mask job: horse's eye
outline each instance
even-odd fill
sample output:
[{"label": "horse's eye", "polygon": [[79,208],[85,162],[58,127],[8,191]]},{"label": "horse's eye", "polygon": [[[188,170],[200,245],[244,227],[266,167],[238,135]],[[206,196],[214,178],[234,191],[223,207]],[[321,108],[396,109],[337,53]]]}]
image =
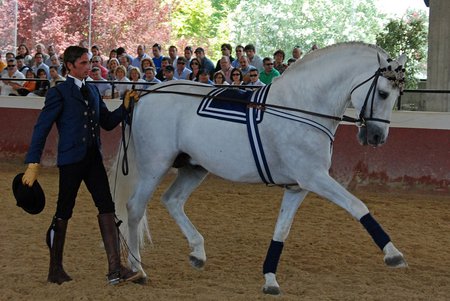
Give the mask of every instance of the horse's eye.
[{"label": "horse's eye", "polygon": [[381,90],[378,91],[380,97],[383,99],[386,99],[389,95],[389,93]]}]

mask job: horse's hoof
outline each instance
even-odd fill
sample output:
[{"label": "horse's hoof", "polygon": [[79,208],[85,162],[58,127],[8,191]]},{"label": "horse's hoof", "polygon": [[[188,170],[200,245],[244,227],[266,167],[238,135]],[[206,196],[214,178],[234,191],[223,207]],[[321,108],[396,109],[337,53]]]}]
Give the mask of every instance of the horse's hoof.
[{"label": "horse's hoof", "polygon": [[142,277],[141,277],[132,281],[133,283],[141,285],[146,285],[148,282],[148,277],[144,276]]},{"label": "horse's hoof", "polygon": [[204,265],[205,265],[205,261],[197,258],[193,256],[189,256],[189,259],[191,264],[194,268],[199,270],[203,269]]},{"label": "horse's hoof", "polygon": [[408,265],[403,256],[399,255],[391,257],[386,257],[384,260],[387,266],[394,268],[404,268],[408,267]]},{"label": "horse's hoof", "polygon": [[281,293],[280,288],[275,286],[264,286],[263,288],[263,292],[264,294],[275,295],[280,295]]}]

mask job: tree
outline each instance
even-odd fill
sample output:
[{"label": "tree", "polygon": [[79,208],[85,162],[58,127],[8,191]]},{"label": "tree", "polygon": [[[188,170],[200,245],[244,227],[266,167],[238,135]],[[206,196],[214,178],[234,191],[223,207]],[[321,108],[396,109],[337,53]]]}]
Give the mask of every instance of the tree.
[{"label": "tree", "polygon": [[424,64],[427,60],[426,56],[427,50],[427,18],[424,12],[408,11],[402,19],[393,19],[388,22],[383,31],[378,34],[376,40],[378,45],[385,49],[394,58],[403,53],[407,54],[406,73],[406,88],[411,89],[417,88],[418,79],[417,76],[424,69]]}]

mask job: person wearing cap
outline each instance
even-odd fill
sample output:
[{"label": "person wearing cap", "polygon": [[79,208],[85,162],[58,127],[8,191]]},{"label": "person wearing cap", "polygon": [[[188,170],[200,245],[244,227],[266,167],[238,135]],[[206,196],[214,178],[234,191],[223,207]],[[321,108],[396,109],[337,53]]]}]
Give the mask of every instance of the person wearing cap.
[{"label": "person wearing cap", "polygon": [[72,216],[78,191],[83,181],[91,194],[98,211],[98,221],[107,257],[109,271],[107,275],[107,282],[112,285],[127,281],[132,281],[141,278],[139,274],[122,265],[120,260],[119,237],[115,214],[115,209],[110,190],[107,176],[100,151],[100,127],[107,130],[112,130],[121,122],[129,106],[130,97],[126,97],[122,105],[112,112],[108,110],[99,93],[97,88],[85,80],[88,76],[90,66],[88,54],[88,49],[77,46],[70,46],[64,52],[64,63],[69,73],[66,81],[49,90],[46,96],[44,105],[33,131],[31,142],[25,160],[28,166],[22,178],[23,185],[33,186],[38,177],[41,157],[47,137],[55,122],[58,130],[58,144],[57,165],[59,169],[59,191],[57,201],[56,211],[47,233],[46,239],[50,254],[50,262],[47,282],[60,284],[73,280],[65,271],[63,267],[63,252],[68,221]]},{"label": "person wearing cap", "polygon": [[177,79],[174,75],[175,70],[172,65],[168,65],[163,68],[163,70],[164,82],[173,80],[177,80]]},{"label": "person wearing cap", "polygon": [[206,69],[209,74],[210,74],[214,71],[214,67],[215,68],[213,63],[210,59],[206,57],[204,49],[202,47],[198,47],[194,52],[196,56],[200,61],[203,69]]}]

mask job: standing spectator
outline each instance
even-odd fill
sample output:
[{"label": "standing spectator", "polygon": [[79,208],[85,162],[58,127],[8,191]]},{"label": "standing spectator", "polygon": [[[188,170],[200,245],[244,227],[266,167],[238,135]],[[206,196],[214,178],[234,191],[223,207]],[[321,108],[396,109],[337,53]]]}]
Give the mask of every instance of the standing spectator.
[{"label": "standing spectator", "polygon": [[54,54],[50,58],[50,63],[49,67],[56,67],[59,74],[62,75],[62,69],[63,67],[59,60],[58,56]]},{"label": "standing spectator", "polygon": [[[99,68],[101,70],[101,74],[102,78],[107,78],[108,76],[108,69],[102,66],[101,62],[101,58],[98,56],[93,56],[91,62],[91,69],[95,67]],[[93,77],[90,75],[92,74],[90,71],[89,76]]]},{"label": "standing spectator", "polygon": [[259,72],[256,68],[252,68],[249,72],[250,82],[246,84],[250,86],[265,86],[265,85],[259,78]]},{"label": "standing spectator", "polygon": [[39,75],[37,71],[40,69],[42,69],[46,72],[48,80],[50,77],[49,71],[49,67],[44,63],[43,62],[44,58],[42,53],[36,53],[34,57],[34,64],[32,67],[33,72],[38,75]]},{"label": "standing spectator", "polygon": [[283,73],[288,66],[284,63],[285,55],[284,51],[280,49],[274,52],[276,53],[273,54],[274,58],[274,68],[281,74]]},{"label": "standing spectator", "polygon": [[280,73],[276,70],[274,68],[274,64],[271,58],[266,56],[263,60],[264,68],[262,72],[261,70],[259,77],[261,81],[267,85],[271,83],[272,83],[273,78],[280,76]]},{"label": "standing spectator", "polygon": [[236,57],[236,59],[231,62],[231,66],[234,68],[240,68],[240,59],[244,54],[244,47],[241,45],[237,45],[235,49]]},{"label": "standing spectator", "polygon": [[97,87],[99,92],[102,97],[102,98],[106,95],[106,91],[111,91],[112,87],[110,83],[107,82],[105,78],[102,77],[101,70],[99,67],[93,67],[90,72],[90,77],[91,77],[93,81],[102,81],[106,83],[93,83],[91,84]]},{"label": "standing spectator", "polygon": [[183,56],[179,56],[177,60],[176,68],[174,77],[179,80],[183,79],[187,80],[189,79],[189,75],[193,72],[187,68],[186,65],[186,60]]},{"label": "standing spectator", "polygon": [[64,51],[64,63],[69,71],[69,79],[58,87],[51,89],[33,131],[31,142],[25,161],[28,166],[22,179],[22,183],[31,187],[38,177],[40,166],[41,157],[47,137],[53,125],[57,123],[59,143],[57,163],[59,170],[59,191],[55,214],[48,230],[46,239],[50,254],[50,264],[47,282],[61,284],[73,279],[64,271],[62,259],[68,221],[72,216],[78,191],[83,181],[91,194],[98,211],[98,221],[108,262],[108,269],[107,280],[109,284],[114,285],[122,282],[135,280],[140,276],[121,264],[117,224],[115,220],[115,210],[111,195],[106,172],[100,151],[100,127],[109,130],[114,129],[121,121],[126,108],[122,105],[113,112],[109,111],[95,88],[85,81],[89,70],[89,61],[87,49],[76,46],[71,46]]},{"label": "standing spectator", "polygon": [[220,68],[221,66],[220,72],[221,70],[225,77],[225,80],[229,83],[231,83],[231,72],[233,68],[232,67],[230,61],[230,57],[228,56],[224,56],[219,60]]},{"label": "standing spectator", "polygon": [[50,85],[49,87],[51,88],[57,85],[57,83],[61,81],[65,81],[66,79],[66,78],[61,76],[58,72],[58,68],[55,66],[51,66],[49,67],[50,71],[50,75],[51,79],[50,81]]},{"label": "standing spectator", "polygon": [[124,55],[119,56],[119,62],[121,66],[124,66],[127,71],[127,75],[128,75],[130,70],[131,70],[131,62],[130,58],[126,55],[122,54]]},{"label": "standing spectator", "polygon": [[138,68],[141,68],[141,64],[142,60],[150,57],[145,53],[145,49],[146,49],[144,45],[138,45],[137,48],[136,53],[137,51],[137,56],[133,59],[131,65]]},{"label": "standing spectator", "polygon": [[254,45],[253,44],[249,44],[245,46],[244,50],[248,58],[249,62],[249,64],[255,67],[256,69],[261,70],[263,69],[263,63],[261,58],[256,54],[256,50]]},{"label": "standing spectator", "polygon": [[31,66],[32,64],[32,59],[33,59],[28,48],[25,44],[21,44],[18,46],[17,55],[24,59],[24,64],[28,66]]},{"label": "standing spectator", "polygon": [[295,46],[292,51],[292,58],[296,60],[300,59],[303,53],[300,47],[301,46]]},{"label": "standing spectator", "polygon": [[205,69],[211,74],[214,70],[214,65],[212,61],[208,58],[206,57],[204,49],[200,47],[198,47],[194,52],[196,56],[200,61],[203,69]]},{"label": "standing spectator", "polygon": [[163,72],[165,68],[166,67],[172,64],[170,58],[168,57],[163,57],[161,63],[161,67],[159,71],[157,72],[156,77],[158,79],[161,81],[164,81],[165,78]]},{"label": "standing spectator", "polygon": [[[13,95],[18,95],[17,90],[19,87],[17,86],[23,86],[24,82],[22,81],[17,81],[4,80],[0,81],[0,88],[1,92],[0,95],[6,95],[4,96]],[[16,61],[15,59],[9,59],[7,62],[6,73],[5,70],[2,74],[2,78],[15,79],[24,79],[25,77],[21,72],[17,70],[17,66]],[[16,89],[12,88],[15,87]]]},{"label": "standing spectator", "polygon": [[235,69],[232,69],[231,76],[232,80],[231,85],[242,85],[243,83],[243,75],[241,69],[237,68],[233,68]]},{"label": "standing spectator", "polygon": [[134,58],[129,54],[127,52],[125,48],[123,47],[118,47],[117,50],[117,57],[119,60],[120,62],[120,58],[121,56],[125,56],[129,59],[127,59],[129,63],[127,64],[131,65],[131,61],[132,62]]},{"label": "standing spectator", "polygon": [[176,78],[174,76],[174,70],[175,70],[172,65],[168,65],[164,67],[163,68],[163,72],[164,80],[162,81],[167,81],[176,80]]},{"label": "standing spectator", "polygon": [[192,58],[193,52],[193,50],[191,46],[186,46],[184,50],[184,56],[186,59],[186,67],[192,71],[192,69],[190,69],[190,62]]},{"label": "standing spectator", "polygon": [[152,59],[156,68],[157,74],[161,69],[162,65],[162,61],[163,57],[161,53],[161,45],[157,43],[155,43],[152,47],[152,51],[153,57]]},{"label": "standing spectator", "polygon": [[172,45],[171,45],[168,50],[170,59],[171,59],[174,69],[176,69],[178,54],[177,47]]},{"label": "standing spectator", "polygon": [[189,80],[198,81],[199,70],[202,68],[201,63],[199,59],[195,57],[196,58],[192,58],[190,64],[190,68],[192,71],[189,76]]},{"label": "standing spectator", "polygon": [[48,66],[51,66],[51,59],[53,55],[54,55],[58,56],[56,52],[55,46],[53,45],[49,45],[47,48],[48,59],[43,62]]},{"label": "standing spectator", "polygon": [[[232,49],[231,45],[227,43],[225,43],[221,45],[222,58],[224,56],[225,56],[229,58],[230,64],[231,66],[231,62],[235,61],[234,60],[234,59],[231,55]],[[221,66],[220,63],[221,59],[219,59],[216,64],[215,71],[221,70]]]}]

